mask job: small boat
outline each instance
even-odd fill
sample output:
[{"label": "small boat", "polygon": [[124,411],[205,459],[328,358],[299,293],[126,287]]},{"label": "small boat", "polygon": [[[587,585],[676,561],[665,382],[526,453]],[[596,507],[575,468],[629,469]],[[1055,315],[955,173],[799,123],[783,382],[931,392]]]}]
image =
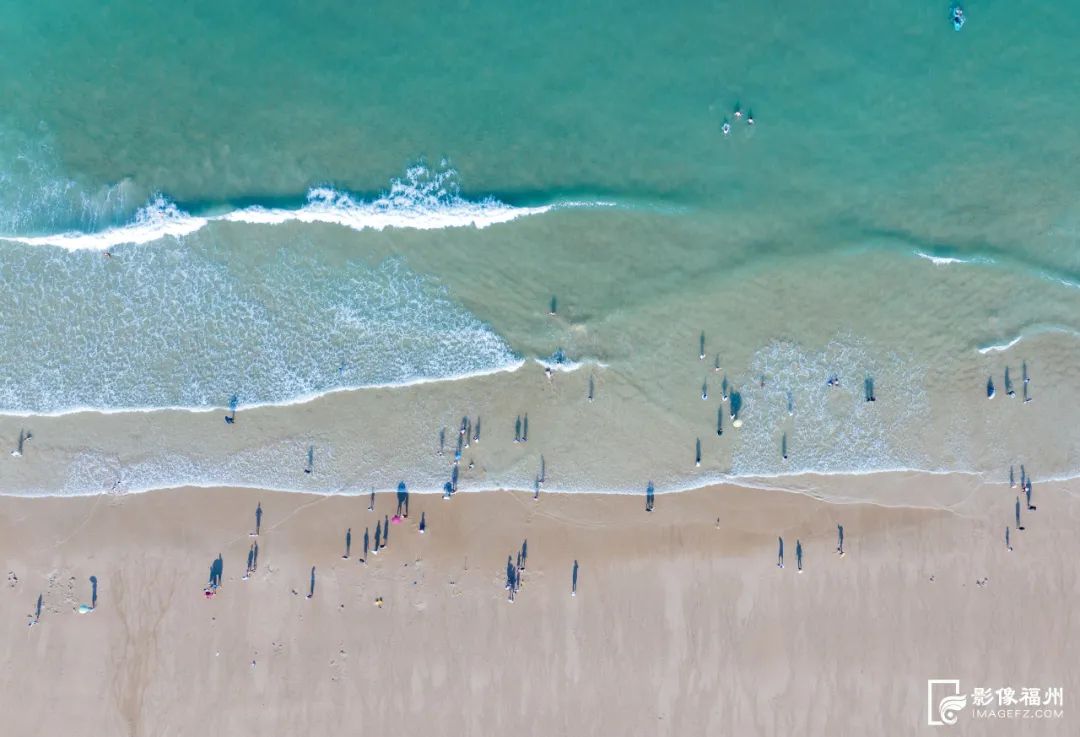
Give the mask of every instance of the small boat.
[{"label": "small boat", "polygon": [[992,377],[988,379],[986,390],[987,392],[987,398],[991,399],[995,396],[996,392]]},{"label": "small boat", "polygon": [[963,8],[958,4],[954,3],[950,9],[950,17],[956,32],[960,31],[966,22],[966,19]]}]

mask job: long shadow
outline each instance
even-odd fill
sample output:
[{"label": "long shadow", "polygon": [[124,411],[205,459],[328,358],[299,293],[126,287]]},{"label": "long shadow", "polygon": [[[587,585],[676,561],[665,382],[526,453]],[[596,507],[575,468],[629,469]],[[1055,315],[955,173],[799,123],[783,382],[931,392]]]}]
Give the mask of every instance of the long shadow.
[{"label": "long shadow", "polygon": [[43,605],[43,595],[40,593],[36,603],[34,622],[39,622],[41,614]]},{"label": "long shadow", "polygon": [[255,534],[259,536],[261,529],[261,522],[263,514],[261,506],[261,502],[258,502],[255,514],[256,525],[255,530]]},{"label": "long shadow", "polygon": [[210,588],[215,588],[220,587],[223,573],[223,559],[220,553],[219,555],[211,564],[208,584]]},{"label": "long shadow", "polygon": [[577,560],[575,559],[573,564],[572,575],[572,596],[576,596],[576,592],[578,583],[579,565]]},{"label": "long shadow", "polygon": [[314,454],[314,445],[309,446],[307,453],[307,464],[304,470],[305,474],[310,474],[313,472]]},{"label": "long shadow", "polygon": [[874,384],[874,378],[867,376],[864,380],[864,396],[866,402],[875,402],[876,398]]},{"label": "long shadow", "polygon": [[473,432],[473,442],[476,443],[480,442],[481,432],[481,418],[478,416],[474,425]]},{"label": "long shadow", "polygon": [[742,401],[741,394],[737,391],[732,391],[730,394],[730,415],[732,420],[734,421],[738,420],[739,411],[741,410]]},{"label": "long shadow", "polygon": [[95,575],[91,575],[89,579],[92,589],[91,604],[91,608],[96,608],[96,606],[98,595],[98,580]]},{"label": "long shadow", "polygon": [[352,537],[351,532],[351,528],[347,528],[345,539],[345,553],[343,556],[344,559],[348,559],[350,555],[351,551],[351,543]]},{"label": "long shadow", "polygon": [[314,565],[311,569],[309,592],[307,596],[309,599],[313,597],[315,589],[316,577],[316,569]]}]

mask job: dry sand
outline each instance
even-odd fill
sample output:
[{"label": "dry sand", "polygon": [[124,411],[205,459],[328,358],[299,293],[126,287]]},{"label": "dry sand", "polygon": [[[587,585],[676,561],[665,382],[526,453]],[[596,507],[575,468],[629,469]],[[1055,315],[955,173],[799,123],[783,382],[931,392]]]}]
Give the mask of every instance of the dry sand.
[{"label": "dry sand", "polygon": [[[654,513],[645,513],[643,496],[565,495],[502,492],[412,497],[409,519],[392,527],[389,547],[359,563],[363,531],[394,512],[394,495],[380,495],[371,514],[367,497],[326,497],[236,489],[183,489],[134,495],[0,500],[0,550],[6,582],[0,592],[0,710],[3,735],[439,735],[1063,735],[1080,733],[1077,621],[1077,484],[1040,484],[1025,532],[1013,532],[1014,553],[1003,545],[1016,493],[1004,486],[979,486],[972,477],[900,475],[803,480],[808,494],[724,487],[658,496]],[[927,727],[927,678],[960,678],[964,687],[1063,687],[1063,717],[1052,720],[976,720],[965,712],[954,727]],[[809,495],[859,499],[868,485],[881,486],[881,498],[949,499],[949,509],[827,502]],[[506,560],[529,540],[524,586],[510,605],[504,585]],[[257,503],[264,509],[258,571],[246,582],[242,577]],[[222,554],[225,582],[212,601],[203,597],[211,562]],[[99,579],[98,609],[79,616],[77,606],[90,601],[90,575]],[[845,526],[847,556],[835,554],[837,522]],[[787,566],[776,567],[776,536],[785,537]],[[805,548],[805,572],[796,573],[796,538]],[[353,529],[352,558],[342,559],[346,527]],[[44,595],[40,622],[28,628],[38,594]],[[580,563],[578,595],[570,597],[574,559]],[[314,597],[306,598],[312,565],[318,570]],[[417,534],[422,511],[428,533]]]}]

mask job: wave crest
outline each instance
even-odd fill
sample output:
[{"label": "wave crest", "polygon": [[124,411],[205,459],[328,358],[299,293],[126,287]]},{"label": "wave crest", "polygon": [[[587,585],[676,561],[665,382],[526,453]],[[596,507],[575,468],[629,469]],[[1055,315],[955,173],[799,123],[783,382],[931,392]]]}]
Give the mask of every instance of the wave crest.
[{"label": "wave crest", "polygon": [[[392,180],[389,189],[369,201],[355,194],[327,186],[310,189],[303,204],[293,208],[254,205],[205,216],[187,212],[162,194],[157,194],[126,224],[93,232],[75,231],[37,236],[7,235],[0,239],[36,246],[54,246],[72,250],[105,250],[124,244],[147,244],[167,237],[180,238],[198,231],[215,221],[270,225],[292,222],[334,224],[360,231],[393,228],[428,230],[467,227],[484,228],[526,216],[546,213],[555,208],[553,204],[525,207],[511,205],[490,196],[474,201],[461,196],[457,172],[444,164],[433,170],[422,163],[409,167],[402,178]],[[609,203],[572,203],[566,206],[589,206]]]}]

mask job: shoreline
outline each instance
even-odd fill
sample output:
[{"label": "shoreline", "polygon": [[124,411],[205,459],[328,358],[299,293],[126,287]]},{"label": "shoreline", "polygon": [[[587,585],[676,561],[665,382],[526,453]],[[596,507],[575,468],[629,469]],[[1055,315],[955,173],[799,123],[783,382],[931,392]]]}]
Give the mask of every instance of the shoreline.
[{"label": "shoreline", "polygon": [[[1074,723],[1069,697],[1080,685],[1066,593],[1080,584],[1075,530],[1080,514],[1076,483],[1039,483],[1025,532],[1013,532],[1014,553],[1006,551],[1002,537],[1014,495],[961,477],[887,479],[903,495],[956,500],[950,509],[888,508],[867,502],[833,503],[824,497],[847,497],[858,480],[819,479],[800,494],[722,486],[656,496],[654,512],[646,513],[644,495],[552,494],[506,491],[462,494],[447,502],[431,495],[409,495],[410,516],[392,528],[388,547],[359,564],[364,530],[395,513],[395,493],[377,494],[374,514],[366,498],[240,489],[174,489],[156,493],[72,498],[0,498],[0,552],[8,579],[0,594],[0,658],[17,665],[0,675],[0,708],[12,715],[11,734],[157,734],[259,734],[344,728],[439,735],[482,734],[495,728],[526,734],[776,734],[798,730],[842,735],[926,733],[926,678],[957,677],[972,685],[1065,687],[1065,724]],[[511,607],[504,584],[506,561],[527,544],[524,584]],[[969,722],[957,734],[1016,734],[1017,724]],[[223,583],[211,601],[203,595],[211,562],[222,555]],[[75,609],[90,598],[90,575],[98,580],[98,609],[81,616]],[[246,554],[254,541],[260,548],[256,573],[243,581]],[[837,524],[844,524],[846,557],[836,555]],[[778,534],[785,539],[786,567],[776,567]],[[27,628],[39,593],[44,603],[38,625]],[[805,573],[796,573],[796,541],[805,549]],[[251,538],[256,504],[263,508],[260,535]],[[576,597],[571,595],[573,562],[581,564]],[[345,532],[351,528],[352,550],[344,560]],[[313,597],[307,598],[312,565],[317,576]]]},{"label": "shoreline", "polygon": [[[1008,481],[989,481],[981,471],[936,471],[903,468],[844,472],[794,472],[790,474],[710,477],[686,486],[654,488],[654,496],[669,496],[699,493],[710,489],[725,488],[752,491],[799,494],[833,504],[859,503],[889,508],[944,509],[948,506],[889,505],[880,503],[871,498],[820,497],[811,492],[823,484],[833,484],[843,488],[867,479],[886,479],[889,485],[900,484],[905,486],[921,478],[966,478],[982,486],[995,487],[1006,485]],[[67,494],[59,493],[28,494],[0,492],[0,499],[83,499],[110,498],[183,492],[187,490],[249,491],[320,498],[368,498],[373,492],[379,496],[396,493],[394,486],[326,490],[288,488],[259,485],[208,483],[180,483],[136,489],[108,490]],[[540,486],[540,496],[613,497],[645,497],[647,483],[637,490],[567,489]],[[461,486],[452,496],[503,493],[533,496],[536,490],[505,486],[475,487]],[[403,480],[410,495],[442,498],[445,492],[442,488],[413,488]],[[1039,484],[1068,482],[1078,480],[1079,476],[1041,478]]]}]

